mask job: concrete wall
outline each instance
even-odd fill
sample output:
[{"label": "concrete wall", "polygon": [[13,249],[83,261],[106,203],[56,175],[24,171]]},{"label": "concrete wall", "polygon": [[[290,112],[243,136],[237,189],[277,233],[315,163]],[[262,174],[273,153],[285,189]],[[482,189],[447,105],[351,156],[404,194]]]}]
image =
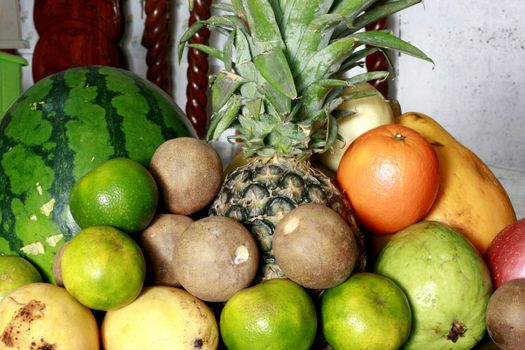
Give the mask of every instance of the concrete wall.
[{"label": "concrete wall", "polygon": [[432,116],[442,123],[451,133],[491,165],[525,170],[525,45],[525,2],[518,0],[439,1],[429,0],[394,17],[394,27],[403,38],[419,47],[434,60],[435,66],[407,56],[397,56],[396,97],[400,102],[404,111],[419,111]]}]

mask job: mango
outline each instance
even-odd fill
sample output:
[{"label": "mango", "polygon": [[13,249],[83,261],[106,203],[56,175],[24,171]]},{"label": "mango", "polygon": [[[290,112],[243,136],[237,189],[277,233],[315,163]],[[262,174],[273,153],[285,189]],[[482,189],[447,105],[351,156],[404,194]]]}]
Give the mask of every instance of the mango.
[{"label": "mango", "polygon": [[459,230],[483,255],[497,234],[506,226],[516,221],[516,214],[510,199],[505,189],[486,164],[473,152],[458,141],[436,121],[430,117],[421,113],[410,112],[395,117],[396,123],[412,128],[424,136],[433,146],[437,153],[440,167],[440,188],[433,206],[424,220],[438,221],[449,225]]}]

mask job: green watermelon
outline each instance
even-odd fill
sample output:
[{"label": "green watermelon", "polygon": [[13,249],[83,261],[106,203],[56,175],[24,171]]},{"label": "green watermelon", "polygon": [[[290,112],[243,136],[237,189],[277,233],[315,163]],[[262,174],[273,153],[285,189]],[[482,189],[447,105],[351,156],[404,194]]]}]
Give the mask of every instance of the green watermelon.
[{"label": "green watermelon", "polygon": [[62,244],[72,238],[79,230],[69,211],[69,193],[75,181],[90,170],[111,158],[126,157],[136,160],[147,167],[156,148],[166,140],[183,136],[197,137],[194,130],[182,111],[178,108],[170,97],[152,83],[128,71],[102,66],[89,66],[69,69],[38,81],[16,100],[4,115],[0,125],[0,254],[16,254],[27,258],[39,269],[46,280],[53,282],[52,267],[54,256]]}]

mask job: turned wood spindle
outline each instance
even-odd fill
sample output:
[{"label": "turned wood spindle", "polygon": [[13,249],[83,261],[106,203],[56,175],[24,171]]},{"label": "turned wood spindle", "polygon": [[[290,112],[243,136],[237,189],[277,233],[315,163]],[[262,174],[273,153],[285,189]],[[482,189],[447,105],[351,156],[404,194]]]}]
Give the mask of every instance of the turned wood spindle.
[{"label": "turned wood spindle", "polygon": [[[209,80],[208,75],[209,64],[207,55],[195,49],[188,49],[188,62],[187,79],[188,83],[186,91],[187,102],[186,105],[186,114],[192,124],[195,128],[198,135],[201,138],[205,136],[208,123],[207,108],[208,100],[207,93]],[[190,14],[189,23],[190,26],[197,21],[208,19],[211,14],[211,0],[196,0],[193,8]],[[203,28],[193,36],[189,43],[209,44],[210,31],[206,28]]]},{"label": "turned wood spindle", "polygon": [[145,9],[146,17],[144,30],[141,43],[147,50],[146,57],[147,71],[146,75],[148,80],[152,82],[171,95],[171,80],[170,76],[171,72],[169,60],[170,55],[169,48],[170,18],[170,0],[146,0],[145,5]]},{"label": "turned wood spindle", "polygon": [[[378,51],[366,57],[365,62],[366,67],[368,72],[377,71],[388,71],[389,69],[388,61],[385,57],[383,52]],[[369,83],[379,90],[385,98],[388,98],[389,87],[388,80],[374,80]],[[387,28],[387,18],[385,17],[365,27],[366,31],[379,30],[383,30]]]}]

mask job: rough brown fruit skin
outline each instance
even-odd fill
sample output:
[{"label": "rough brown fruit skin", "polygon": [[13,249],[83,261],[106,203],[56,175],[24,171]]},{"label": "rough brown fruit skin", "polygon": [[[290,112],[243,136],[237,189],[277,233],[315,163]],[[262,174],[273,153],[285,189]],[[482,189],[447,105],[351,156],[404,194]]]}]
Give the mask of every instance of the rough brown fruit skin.
[{"label": "rough brown fruit skin", "polygon": [[189,226],[180,239],[175,249],[175,270],[181,284],[186,290],[198,298],[210,302],[220,302],[227,301],[233,294],[249,285],[256,275],[259,262],[259,256],[257,244],[249,231],[240,223],[229,217],[216,216],[199,219]]},{"label": "rough brown fruit skin", "polygon": [[62,256],[66,247],[69,242],[65,242],[62,246],[57,253],[54,258],[53,265],[53,277],[55,280],[55,284],[60,287],[64,287],[62,276],[61,262]]},{"label": "rough brown fruit skin", "polygon": [[304,287],[314,289],[324,289],[333,287],[341,283],[349,277],[355,266],[358,254],[358,250],[352,229],[341,217],[337,212],[321,204],[307,203],[292,210],[278,223],[274,232],[273,243],[273,251],[277,262],[286,276]]},{"label": "rough brown fruit skin", "polygon": [[488,303],[486,315],[487,329],[490,336],[496,345],[503,350],[522,350],[525,343],[525,279],[515,279],[502,284],[492,295]]},{"label": "rough brown fruit skin", "polygon": [[158,184],[166,209],[175,214],[189,215],[193,214],[207,206],[216,196],[221,186],[223,170],[221,158],[212,146],[204,141],[189,137],[182,137],[166,141],[157,148],[152,158],[149,169]]},{"label": "rough brown fruit skin", "polygon": [[138,238],[138,242],[144,254],[147,264],[147,278],[149,282],[155,285],[161,285],[177,287],[181,286],[176,275],[174,261],[174,252],[178,241],[183,233],[195,220],[185,215],[171,214],[158,214],[153,220],[151,224],[144,230]]}]

